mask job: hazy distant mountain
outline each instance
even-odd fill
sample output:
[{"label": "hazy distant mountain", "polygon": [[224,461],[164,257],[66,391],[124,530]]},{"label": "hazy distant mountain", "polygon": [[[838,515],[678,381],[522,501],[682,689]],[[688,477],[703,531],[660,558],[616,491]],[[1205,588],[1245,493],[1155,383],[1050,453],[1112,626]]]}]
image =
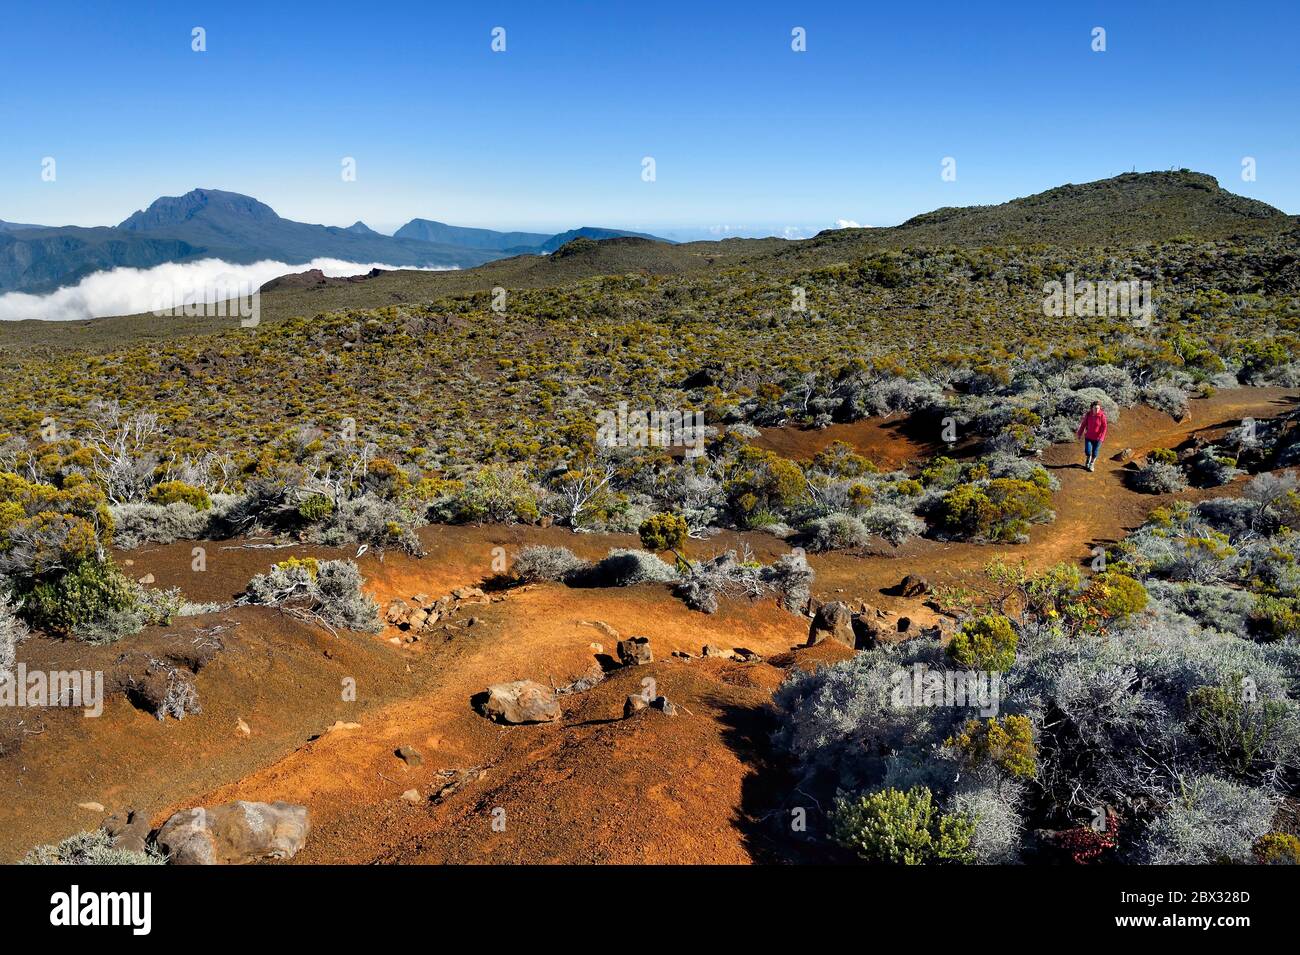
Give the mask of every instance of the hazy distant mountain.
[{"label": "hazy distant mountain", "polygon": [[394,233],[394,238],[404,238],[476,248],[502,251],[538,247],[551,238],[550,234],[521,232],[502,232],[488,229],[459,227],[435,221],[417,218],[407,223]]},{"label": "hazy distant mountain", "polygon": [[[237,263],[273,260],[299,265],[321,257],[364,263],[372,262],[411,267],[472,267],[507,255],[547,253],[562,244],[561,236],[457,227],[422,219],[411,220],[392,238],[376,232],[360,221],[347,228],[302,223],[280,217],[271,207],[249,196],[220,190],[196,189],[181,196],[158,198],[146,209],[135,212],[116,227],[95,228],[23,226],[7,223],[0,230],[0,291],[44,292],[75,282],[91,272],[121,266],[146,268],[167,262],[213,257]],[[619,236],[632,234],[609,229],[585,229],[563,235]]]},{"label": "hazy distant mountain", "polygon": [[[364,222],[358,221],[352,225],[340,231],[363,235],[381,235],[368,227]],[[329,227],[333,229],[337,229],[337,227]]]},{"label": "hazy distant mountain", "polygon": [[16,223],[0,220],[0,232],[4,232],[25,230],[47,228],[39,225]]},{"label": "hazy distant mountain", "polygon": [[139,235],[178,238],[235,262],[275,259],[292,263],[305,262],[320,256],[360,262],[381,262],[394,265],[468,267],[490,260],[494,255],[470,248],[380,235],[359,223],[347,229],[302,223],[280,217],[270,207],[250,197],[222,191],[198,189],[179,197],[158,198],[147,210],[131,215],[118,228]]},{"label": "hazy distant mountain", "polygon": [[540,247],[541,252],[552,252],[576,238],[586,238],[596,240],[627,237],[632,237],[661,242],[670,241],[649,234],[585,226],[555,235],[546,240]]},{"label": "hazy distant mountain", "polygon": [[120,267],[149,268],[165,262],[182,261],[202,257],[203,250],[181,240],[131,235],[114,228],[59,227],[0,232],[0,293],[12,291],[43,292],[76,283],[93,272]]}]

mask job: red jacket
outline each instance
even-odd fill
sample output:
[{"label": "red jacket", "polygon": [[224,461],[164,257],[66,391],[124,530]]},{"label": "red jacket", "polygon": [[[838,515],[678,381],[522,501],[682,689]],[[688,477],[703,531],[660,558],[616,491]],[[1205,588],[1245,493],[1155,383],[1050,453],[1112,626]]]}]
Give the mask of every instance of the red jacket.
[{"label": "red jacket", "polygon": [[1099,441],[1104,440],[1107,434],[1108,424],[1104,410],[1099,409],[1095,412],[1087,411],[1076,432],[1076,437]]}]

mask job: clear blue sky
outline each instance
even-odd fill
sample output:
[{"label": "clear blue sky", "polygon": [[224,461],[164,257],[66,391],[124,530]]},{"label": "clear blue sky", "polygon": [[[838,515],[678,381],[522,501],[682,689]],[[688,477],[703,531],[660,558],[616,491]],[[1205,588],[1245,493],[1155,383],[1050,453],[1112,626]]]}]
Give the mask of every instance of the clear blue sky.
[{"label": "clear blue sky", "polygon": [[[939,206],[987,203],[1127,171],[1188,167],[1215,175],[1227,188],[1300,213],[1300,5],[1293,2],[1181,3],[785,3],[379,3],[236,3],[7,3],[0,17],[0,219],[51,224],[113,224],[154,199],[200,186],[250,193],[292,219],[346,225],[360,218],[386,232],[415,215],[467,225],[549,231],[588,223],[652,231],[731,229],[733,234],[814,232],[841,219],[882,226]],[[339,162],[348,155],[357,161],[357,181],[342,182]],[[791,28],[807,28],[807,53],[791,51]],[[193,26],[206,28],[208,52],[190,51]],[[506,27],[507,51],[492,53],[490,30]],[[1257,182],[1241,181],[1244,156],[1257,159]],[[1107,30],[1107,52],[1089,49],[1096,25]],[[41,182],[41,160],[57,160],[57,181]],[[643,156],[655,157],[657,181],[641,181]],[[956,158],[957,181],[942,182],[939,163]]]}]

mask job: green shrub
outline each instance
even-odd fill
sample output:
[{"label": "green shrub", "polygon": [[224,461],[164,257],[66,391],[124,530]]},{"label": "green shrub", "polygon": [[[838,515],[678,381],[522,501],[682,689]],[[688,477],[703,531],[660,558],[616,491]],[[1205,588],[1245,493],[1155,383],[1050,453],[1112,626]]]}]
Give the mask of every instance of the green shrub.
[{"label": "green shrub", "polygon": [[1023,715],[1011,715],[1004,718],[975,719],[968,721],[962,731],[945,741],[945,745],[954,748],[968,764],[975,766],[990,762],[1008,775],[1021,778],[1033,778],[1037,771],[1037,757],[1031,720]]},{"label": "green shrub", "polygon": [[965,669],[1004,672],[1015,663],[1018,639],[1009,619],[1001,615],[991,614],[966,622],[947,645],[947,655],[954,664]]},{"label": "green shrub", "polygon": [[651,516],[641,524],[638,530],[642,544],[648,550],[657,552],[670,551],[677,553],[684,544],[688,536],[689,530],[684,518],[674,514],[661,513]]},{"label": "green shrub", "polygon": [[1227,769],[1244,776],[1277,754],[1291,728],[1288,708],[1284,702],[1258,696],[1253,684],[1248,684],[1242,676],[1236,676],[1226,685],[1198,687],[1188,695],[1189,724]]},{"label": "green shrub", "polygon": [[1096,574],[1090,581],[1085,595],[1089,604],[1106,620],[1124,619],[1145,609],[1149,599],[1148,593],[1142,583],[1132,577],[1112,571]]},{"label": "green shrub", "polygon": [[1300,637],[1300,602],[1293,598],[1283,598],[1264,595],[1256,595],[1250,619],[1269,637],[1280,639]]},{"label": "green shrub", "polygon": [[957,484],[960,479],[962,469],[960,463],[953,459],[946,456],[938,456],[933,459],[920,471],[920,482],[926,486],[943,489],[950,488]]},{"label": "green shrub", "polygon": [[206,510],[212,506],[212,502],[206,490],[188,484],[179,480],[170,480],[155,485],[147,492],[150,502],[161,505],[181,503],[189,504],[199,511]]},{"label": "green shrub", "polygon": [[333,514],[335,508],[332,500],[324,494],[312,494],[303,500],[298,507],[298,514],[305,521],[309,523],[315,523],[325,520]]},{"label": "green shrub", "polygon": [[1271,832],[1261,837],[1255,844],[1254,848],[1256,858],[1260,864],[1271,865],[1300,865],[1300,837],[1289,833]]},{"label": "green shrub", "polygon": [[537,489],[530,483],[518,467],[492,464],[481,468],[470,477],[459,490],[456,499],[457,514],[462,520],[497,523],[512,523],[516,522],[535,523],[540,517],[539,497]]},{"label": "green shrub", "polygon": [[1050,490],[1036,482],[1009,478],[996,478],[984,485],[973,483],[960,484],[947,494],[941,503],[940,518],[944,525],[972,539],[1014,543],[1024,541],[1031,523],[1044,523],[1052,519]]},{"label": "green shrub", "polygon": [[90,558],[78,562],[70,570],[54,579],[38,583],[29,594],[25,603],[31,622],[36,626],[56,634],[73,635],[109,618],[134,611],[137,606],[137,589],[109,558]]},{"label": "green shrub", "polygon": [[964,815],[940,813],[934,805],[932,792],[924,787],[916,787],[906,792],[891,788],[861,796],[854,801],[838,800],[832,818],[834,839],[841,845],[854,851],[866,862],[876,864],[907,865],[946,863],[970,863],[974,857],[971,846],[975,822]]}]

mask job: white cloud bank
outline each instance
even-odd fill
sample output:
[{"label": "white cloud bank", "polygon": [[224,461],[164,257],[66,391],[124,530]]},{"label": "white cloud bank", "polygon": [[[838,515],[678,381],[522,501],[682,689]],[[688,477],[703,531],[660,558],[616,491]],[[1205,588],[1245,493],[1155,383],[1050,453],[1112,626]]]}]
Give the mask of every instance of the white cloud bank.
[{"label": "white cloud bank", "polygon": [[358,263],[328,258],[317,258],[308,263],[295,265],[269,260],[248,264],[236,264],[215,258],[183,263],[168,263],[147,269],[121,267],[88,275],[77,284],[41,295],[14,292],[0,295],[0,320],[14,321],[28,319],[63,321],[142,313],[184,302],[211,301],[227,298],[227,290],[238,288],[255,290],[267,281],[282,275],[318,269],[331,278],[364,274],[373,269],[439,271],[446,269],[397,266],[381,263]]}]

